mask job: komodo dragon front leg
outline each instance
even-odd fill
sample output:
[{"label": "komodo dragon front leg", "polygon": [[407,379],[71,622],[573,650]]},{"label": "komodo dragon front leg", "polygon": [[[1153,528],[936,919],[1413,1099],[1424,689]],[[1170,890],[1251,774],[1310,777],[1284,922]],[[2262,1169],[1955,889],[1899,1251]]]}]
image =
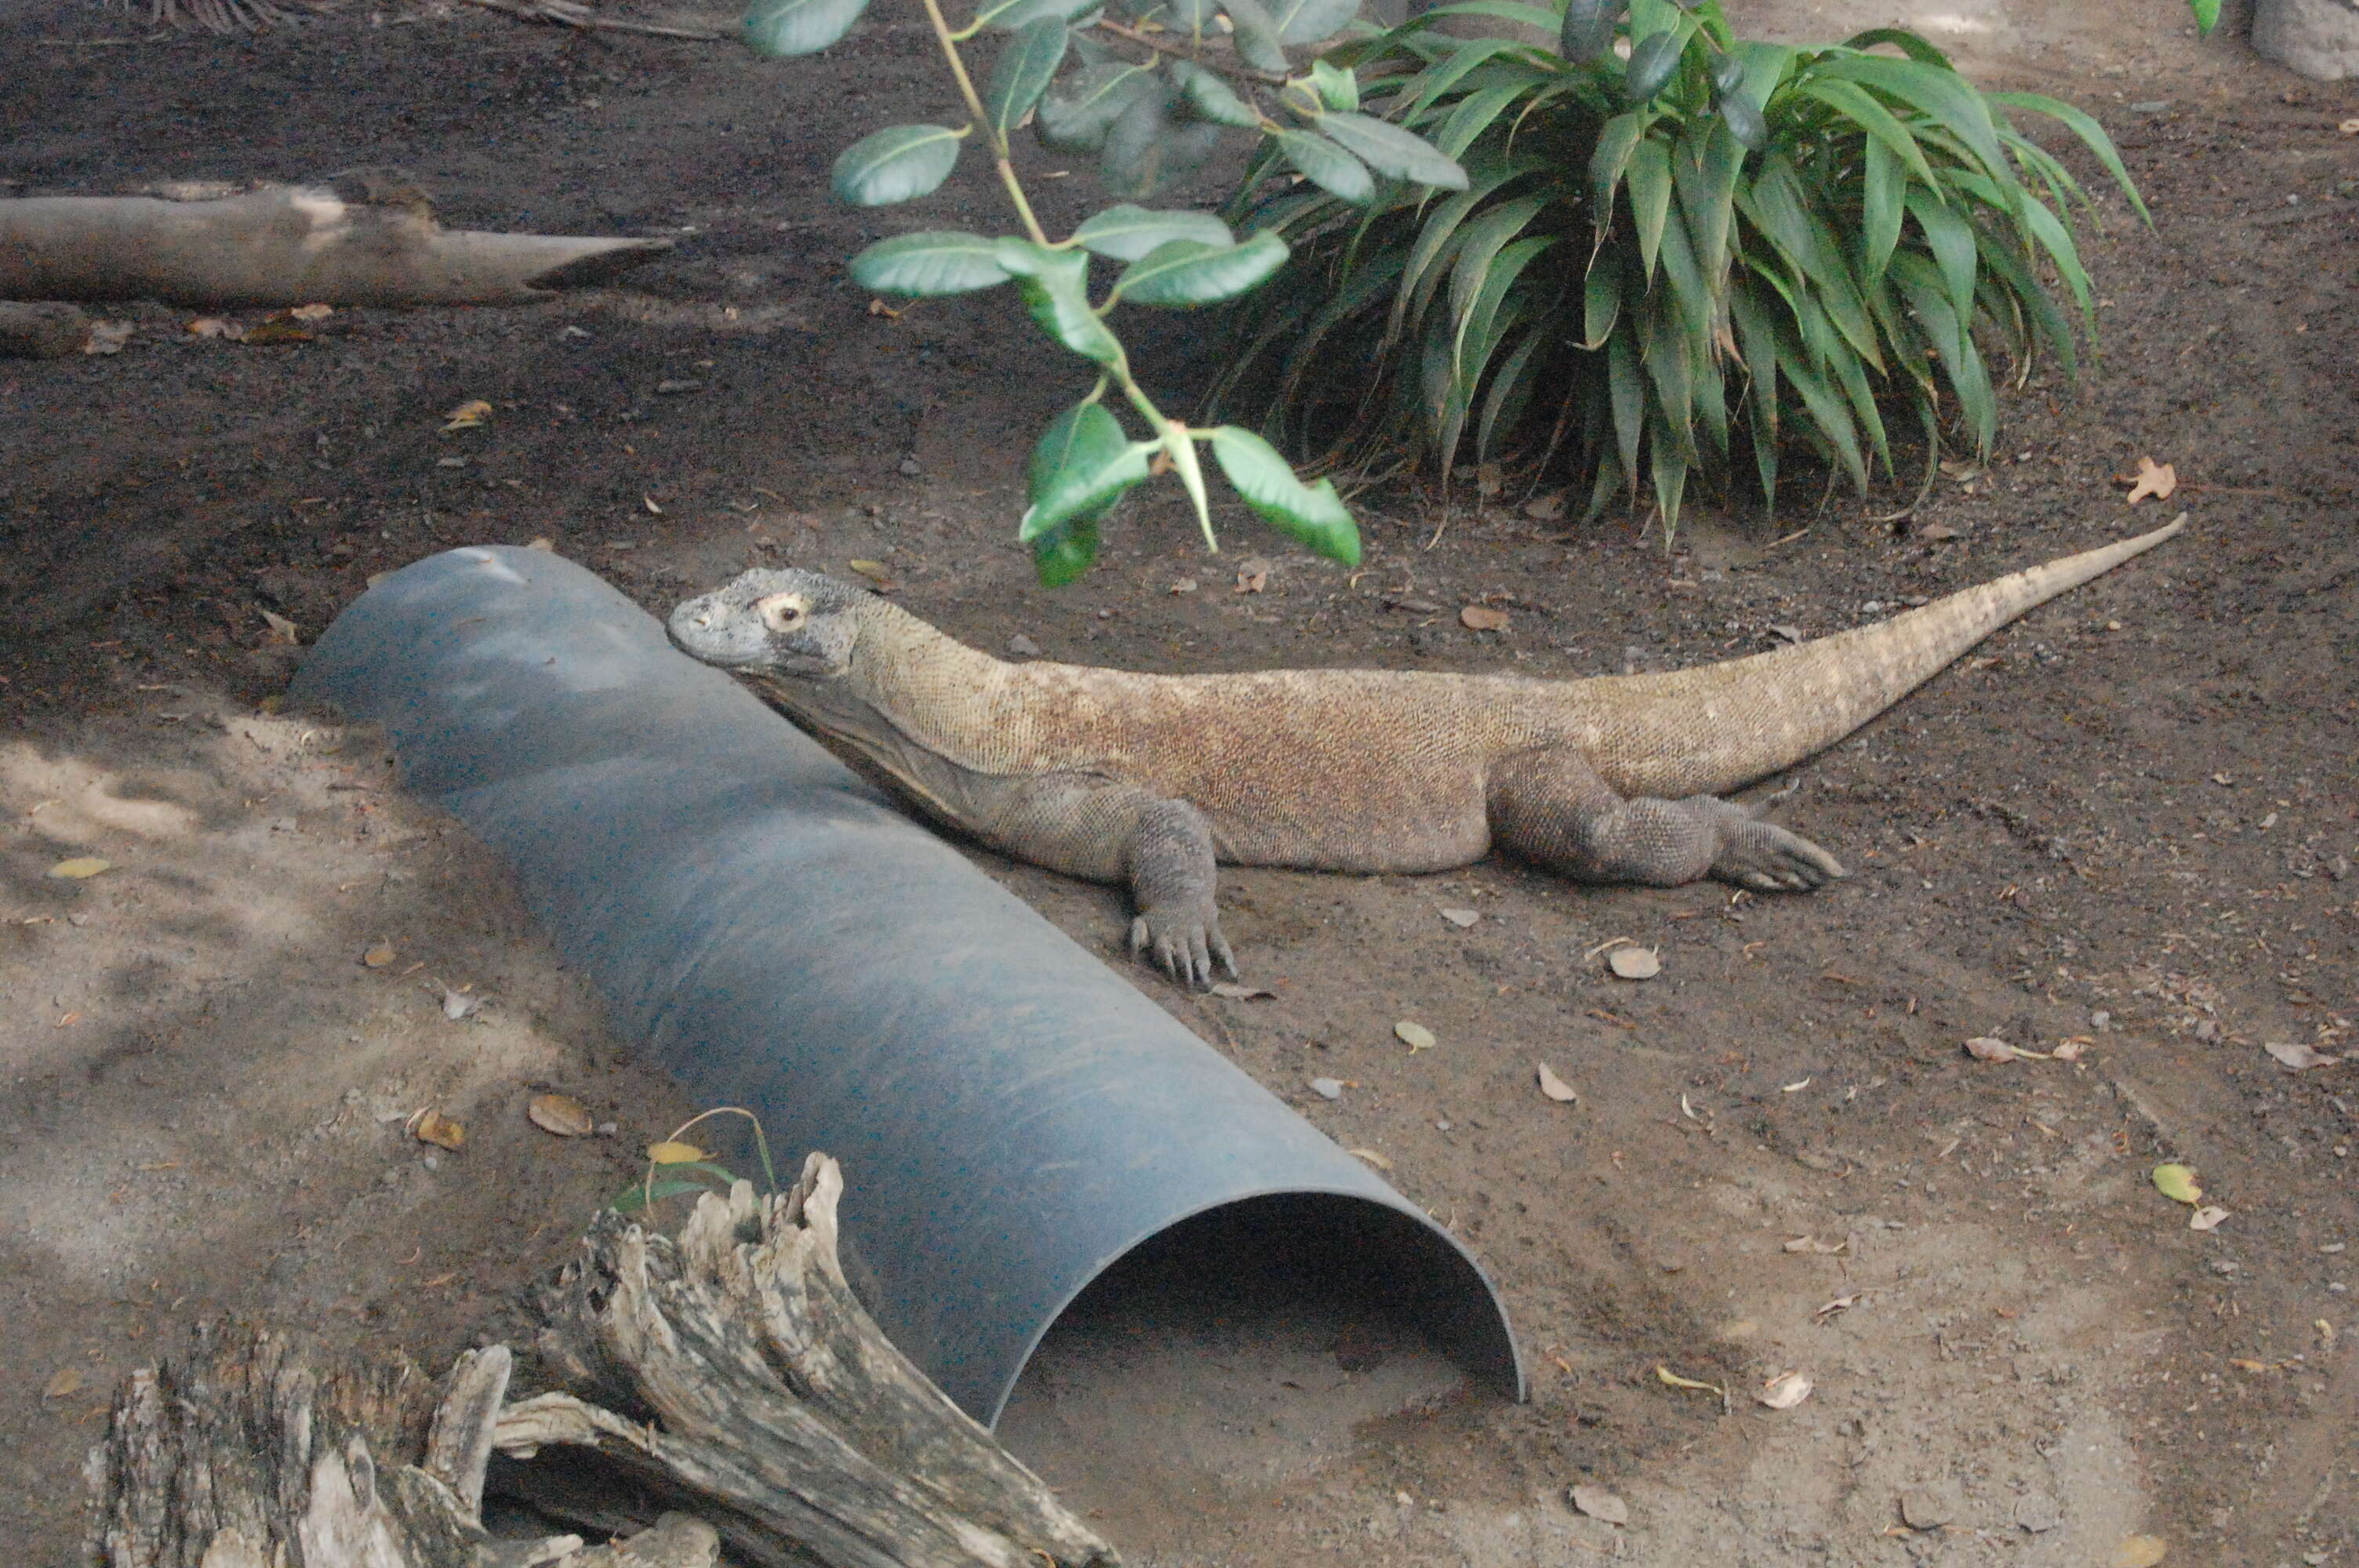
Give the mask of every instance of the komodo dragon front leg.
[{"label": "komodo dragon front leg", "polygon": [[1194,806],[1129,784],[1080,773],[1049,773],[1025,778],[984,779],[969,774],[963,802],[966,830],[1021,860],[1085,880],[1130,885],[1136,906],[1128,940],[1133,954],[1146,954],[1180,983],[1200,989],[1211,985],[1215,960],[1234,979],[1239,970],[1220,926],[1215,899],[1215,851],[1208,821]]},{"label": "komodo dragon front leg", "polygon": [[1486,808],[1493,841],[1503,849],[1539,862],[1573,880],[1596,882],[1676,886],[1709,876],[1762,892],[1806,891],[1846,874],[1839,862],[1821,847],[1779,827],[1756,820],[1745,807],[1707,795],[1674,800],[1647,797],[1625,798],[1608,785],[1579,749],[1560,745],[1522,752],[1495,764],[1487,782]]}]

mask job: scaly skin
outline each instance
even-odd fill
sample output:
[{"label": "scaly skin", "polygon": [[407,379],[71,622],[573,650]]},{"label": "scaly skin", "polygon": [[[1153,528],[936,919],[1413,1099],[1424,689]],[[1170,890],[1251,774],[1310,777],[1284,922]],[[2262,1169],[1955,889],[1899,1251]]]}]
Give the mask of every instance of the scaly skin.
[{"label": "scaly skin", "polygon": [[940,822],[1015,857],[1089,880],[1130,884],[1137,904],[1131,942],[1186,984],[1208,984],[1215,963],[1236,972],[1213,905],[1216,862],[1368,872],[1440,871],[1504,849],[1579,881],[1675,885],[1711,876],[1762,892],[1807,891],[1845,874],[1832,855],[1717,796],[1799,762],[1859,728],[2011,619],[2179,533],[2184,516],[2158,530],[1978,586],[1883,622],[1759,655],[1677,672],[1571,680],[1364,670],[1287,670],[1211,676],[1157,676],[1041,662],[1014,665],[963,645],[875,595],[811,571],[759,569],[677,608],[669,621],[673,642],[698,659],[747,675],[791,717]]}]

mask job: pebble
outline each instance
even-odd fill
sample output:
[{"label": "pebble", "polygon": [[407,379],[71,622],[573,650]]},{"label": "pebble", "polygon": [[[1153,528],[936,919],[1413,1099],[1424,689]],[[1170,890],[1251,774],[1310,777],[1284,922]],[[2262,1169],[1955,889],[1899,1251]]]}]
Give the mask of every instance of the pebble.
[{"label": "pebble", "polygon": [[1009,638],[1006,644],[1007,651],[1010,654],[1020,657],[1037,657],[1043,652],[1037,643],[1025,634],[1017,633]]},{"label": "pebble", "polygon": [[1309,1087],[1322,1098],[1332,1101],[1340,1098],[1343,1087],[1340,1081],[1331,1077],[1317,1077],[1309,1080]]}]

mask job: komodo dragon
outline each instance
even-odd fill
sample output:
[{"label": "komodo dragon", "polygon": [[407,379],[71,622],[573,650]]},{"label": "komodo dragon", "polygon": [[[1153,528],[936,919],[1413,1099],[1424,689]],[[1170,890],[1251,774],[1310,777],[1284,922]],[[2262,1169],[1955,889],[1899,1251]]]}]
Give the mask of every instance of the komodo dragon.
[{"label": "komodo dragon", "polygon": [[1675,885],[1711,876],[1757,891],[1809,891],[1845,872],[1825,849],[1716,796],[1792,766],[1850,734],[2013,618],[2178,534],[2184,516],[2156,531],[2014,574],[1879,622],[1805,643],[1683,671],[1573,679],[1333,668],[1169,676],[1043,662],[1012,665],[964,645],[872,593],[808,570],[753,570],[672,611],[669,634],[692,657],[747,676],[793,719],[940,822],[1011,856],[1090,881],[1130,883],[1136,903],[1129,941],[1185,984],[1208,985],[1214,961],[1236,973],[1214,906],[1215,862],[1361,872],[1431,872],[1465,865],[1499,848],[1583,881]]}]

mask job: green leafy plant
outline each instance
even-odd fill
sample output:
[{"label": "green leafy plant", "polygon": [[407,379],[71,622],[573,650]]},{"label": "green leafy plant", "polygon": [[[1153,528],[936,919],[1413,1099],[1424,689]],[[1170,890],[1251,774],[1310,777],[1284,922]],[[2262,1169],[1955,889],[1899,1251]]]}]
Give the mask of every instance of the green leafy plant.
[{"label": "green leafy plant", "polygon": [[[1288,259],[1285,240],[1266,227],[1242,240],[1213,212],[1136,206],[1202,166],[1231,130],[1261,137],[1269,158],[1348,207],[1413,187],[1463,188],[1463,170],[1416,135],[1364,112],[1354,74],[1326,58],[1293,59],[1355,24],[1360,0],[1125,0],[1119,15],[1091,0],[981,0],[969,20],[953,27],[939,0],[919,0],[963,112],[963,124],[897,125],[863,137],[835,161],[832,187],[842,200],[867,207],[911,201],[940,188],[971,142],[984,147],[1022,232],[992,236],[940,230],[896,235],[864,250],[850,265],[854,280],[880,293],[934,298],[1009,285],[1048,336],[1093,368],[1096,384],[1044,431],[1028,463],[1029,503],[1018,531],[1043,581],[1060,585],[1083,573],[1098,554],[1100,524],[1125,492],[1158,471],[1175,474],[1190,497],[1208,546],[1217,550],[1199,447],[1205,447],[1239,497],[1275,530],[1323,555],[1356,564],[1358,530],[1329,480],[1306,484],[1260,435],[1235,426],[1199,428],[1164,414],[1139,382],[1110,318],[1118,305],[1185,309],[1236,299],[1268,280]],[[1059,154],[1097,154],[1103,182],[1122,200],[1053,240],[1038,220],[1013,158],[1013,135],[1028,122],[1042,143]],[[858,21],[869,0],[754,0],[744,27],[750,46],[772,56],[807,55],[834,44]],[[966,50],[986,34],[998,36],[997,55],[979,85]],[[1093,297],[1093,258],[1120,266],[1108,287]],[[1135,438],[1120,414],[1125,405],[1147,433]]]},{"label": "green leafy plant", "polygon": [[680,1140],[699,1123],[715,1116],[732,1115],[743,1117],[751,1124],[767,1193],[780,1191],[764,1130],[756,1115],[740,1107],[719,1107],[699,1113],[647,1150],[647,1173],[610,1201],[607,1206],[622,1214],[642,1213],[666,1198],[717,1191],[725,1195],[739,1178],[734,1173],[705,1157],[704,1152]]},{"label": "green leafy plant", "polygon": [[[2144,213],[2113,145],[2092,117],[2053,98],[1978,91],[1922,38],[1886,27],[1818,49],[1736,40],[1716,1],[1572,2],[1561,16],[1500,0],[1475,0],[1439,9],[1330,57],[1355,68],[1364,94],[1465,167],[1470,184],[1453,196],[1397,189],[1359,208],[1287,181],[1266,154],[1232,205],[1230,216],[1276,231],[1293,253],[1277,279],[1238,308],[1241,345],[1214,400],[1254,409],[1279,443],[1369,470],[1398,461],[1525,459],[1539,470],[1568,449],[1593,480],[1590,512],[1647,479],[1669,535],[1691,474],[1723,478],[1745,447],[1773,505],[1783,439],[1799,438],[1864,490],[1872,463],[1892,464],[1884,408],[1911,407],[1928,433],[1928,475],[1938,457],[1937,417],[1952,408],[1976,451],[1987,453],[1997,418],[1987,344],[2004,348],[2020,379],[2043,344],[2076,374],[2074,332],[2041,279],[2050,268],[2094,330],[2089,286],[2063,212],[2089,199],[2061,162],[2016,129],[2015,113],[2051,116],[2082,138]],[[1453,38],[1432,29],[1453,15],[1556,28],[1559,52],[1497,37]]]}]

